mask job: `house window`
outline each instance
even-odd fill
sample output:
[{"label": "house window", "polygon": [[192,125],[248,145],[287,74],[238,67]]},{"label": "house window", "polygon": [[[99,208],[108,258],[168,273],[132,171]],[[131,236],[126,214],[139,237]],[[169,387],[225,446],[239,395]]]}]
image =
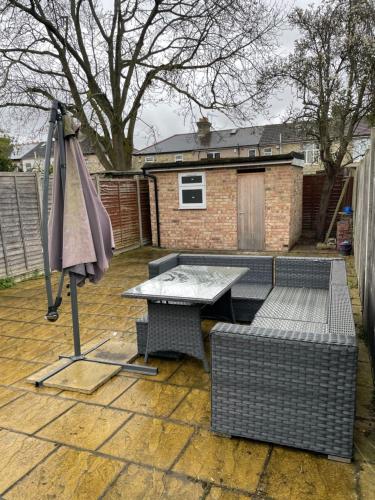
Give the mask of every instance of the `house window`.
[{"label": "house window", "polygon": [[210,151],[212,152],[207,152],[207,159],[220,159],[220,152],[214,151]]},{"label": "house window", "polygon": [[175,157],[175,162],[181,162],[185,159],[183,159],[183,154],[176,154]]},{"label": "house window", "polygon": [[206,208],[206,192],[205,173],[201,172],[197,173],[178,173],[179,185],[179,209],[202,209]]},{"label": "house window", "polygon": [[[256,149],[254,148],[252,148],[248,150],[248,156],[251,158],[256,157]],[[271,153],[272,155],[272,152]]]},{"label": "house window", "polygon": [[31,171],[32,169],[32,164],[30,162],[26,162],[25,167],[25,171]]},{"label": "house window", "polygon": [[266,156],[272,155],[272,147],[266,147],[268,148],[263,148],[263,155]]},{"label": "house window", "polygon": [[154,156],[146,156],[145,158],[145,162],[154,162]]},{"label": "house window", "polygon": [[365,154],[370,144],[370,139],[368,138],[362,138],[360,139],[354,139],[353,141],[352,154],[352,158],[354,162],[359,162]]},{"label": "house window", "polygon": [[304,160],[306,164],[315,164],[319,163],[320,157],[320,153],[319,146],[315,143],[307,143],[309,144],[304,144],[303,148],[304,150]]}]

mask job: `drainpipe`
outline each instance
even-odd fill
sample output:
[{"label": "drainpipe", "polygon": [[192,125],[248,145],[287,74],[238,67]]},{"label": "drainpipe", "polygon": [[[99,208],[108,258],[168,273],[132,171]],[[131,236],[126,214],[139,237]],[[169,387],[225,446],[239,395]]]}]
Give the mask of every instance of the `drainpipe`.
[{"label": "drainpipe", "polygon": [[155,175],[149,174],[145,172],[144,168],[142,168],[144,176],[149,178],[153,180],[154,182],[154,189],[155,207],[156,217],[157,237],[157,246],[160,247],[160,223],[159,206],[158,195],[157,182],[157,178]]}]

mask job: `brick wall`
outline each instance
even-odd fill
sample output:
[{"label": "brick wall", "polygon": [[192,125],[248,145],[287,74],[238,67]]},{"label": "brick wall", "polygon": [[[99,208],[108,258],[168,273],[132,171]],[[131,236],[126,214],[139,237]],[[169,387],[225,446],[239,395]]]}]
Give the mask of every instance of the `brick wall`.
[{"label": "brick wall", "polygon": [[[206,170],[206,197],[207,209],[179,210],[178,183],[178,172],[167,172],[157,173],[160,220],[161,246],[169,248],[194,248],[217,249],[237,249],[237,175],[235,170]],[[156,244],[156,220],[154,204],[154,193],[153,186],[150,186],[153,240],[153,244]]]},{"label": "brick wall", "polygon": [[[178,192],[178,172],[157,172],[159,201],[161,246],[166,248],[234,250],[238,249],[237,224],[237,174],[235,169],[219,169],[215,170],[206,170],[206,200],[207,208],[200,210],[180,210]],[[290,248],[298,239],[301,233],[302,221],[302,168],[288,166],[267,167],[265,173],[265,250],[285,250]],[[150,181],[150,196],[153,245],[157,244],[156,222],[153,181]]]},{"label": "brick wall", "polygon": [[302,227],[302,186],[303,172],[302,168],[288,165],[266,169],[265,180],[265,245],[267,250],[273,250],[277,251],[290,249],[300,236]]}]

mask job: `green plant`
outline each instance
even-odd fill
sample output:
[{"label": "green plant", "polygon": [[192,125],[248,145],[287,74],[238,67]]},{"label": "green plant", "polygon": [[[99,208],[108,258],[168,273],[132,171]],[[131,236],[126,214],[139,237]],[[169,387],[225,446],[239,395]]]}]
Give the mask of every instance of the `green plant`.
[{"label": "green plant", "polygon": [[12,288],[11,287],[15,284],[14,278],[10,277],[5,277],[7,278],[0,278],[0,289]]},{"label": "green plant", "polygon": [[7,137],[0,137],[0,171],[9,171],[13,170],[14,167],[12,162],[9,157],[11,153],[12,149],[12,147],[11,140]]}]

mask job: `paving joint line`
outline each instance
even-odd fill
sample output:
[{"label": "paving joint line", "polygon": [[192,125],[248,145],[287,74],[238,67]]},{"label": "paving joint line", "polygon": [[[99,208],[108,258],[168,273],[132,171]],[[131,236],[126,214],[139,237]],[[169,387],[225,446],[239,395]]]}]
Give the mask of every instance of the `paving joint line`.
[{"label": "paving joint line", "polygon": [[2,495],[6,494],[17,485],[24,479],[29,475],[38,467],[44,463],[50,457],[57,452],[57,451],[61,446],[56,443],[55,444],[55,448],[53,449],[42,459],[16,481],[10,486],[0,494],[0,495],[0,499],[4,497],[1,496]]}]

